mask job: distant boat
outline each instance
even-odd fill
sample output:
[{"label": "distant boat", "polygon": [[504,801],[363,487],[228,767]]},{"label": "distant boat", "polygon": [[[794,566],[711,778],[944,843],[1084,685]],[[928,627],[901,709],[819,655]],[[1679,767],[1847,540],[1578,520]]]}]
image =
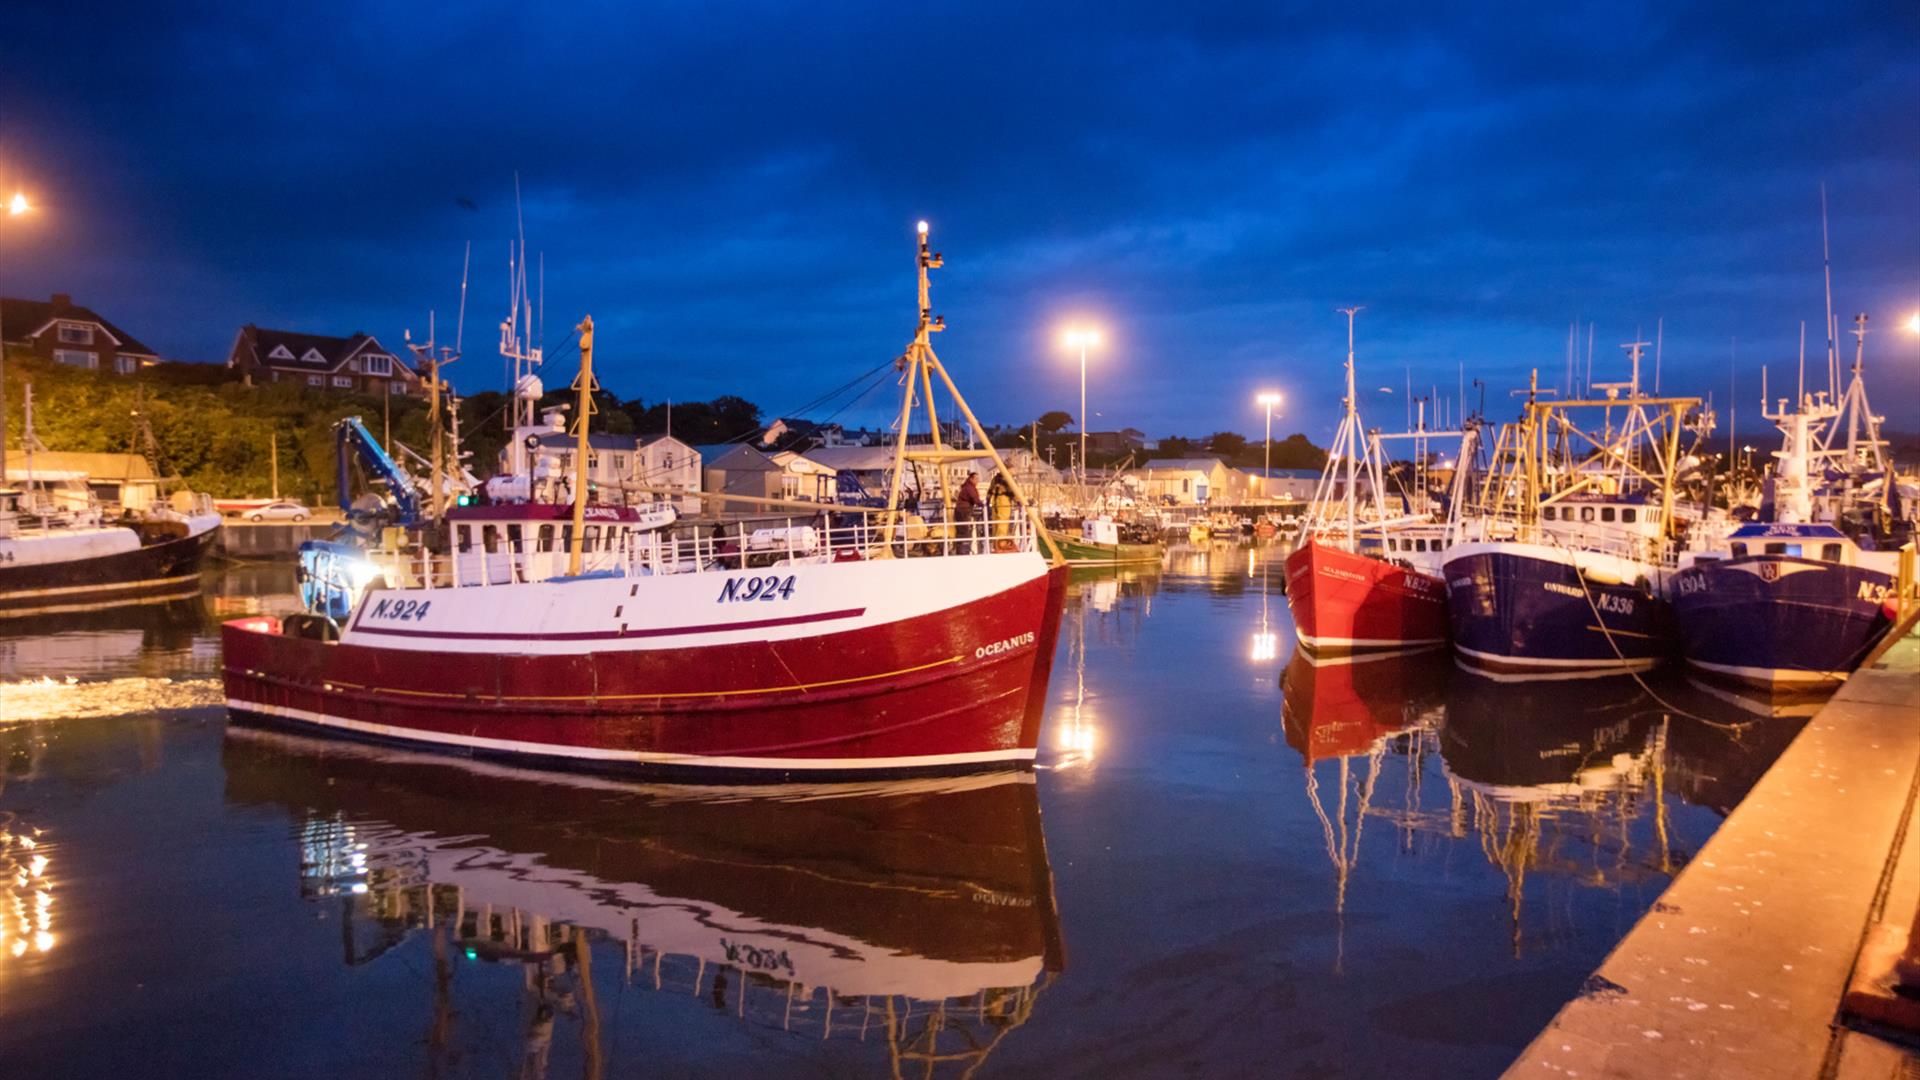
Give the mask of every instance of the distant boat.
[{"label": "distant boat", "polygon": [[121,520],[106,520],[96,511],[63,512],[41,505],[30,506],[27,492],[0,489],[0,618],[88,611],[126,604],[165,601],[198,593],[200,567],[221,523],[217,513],[180,513],[164,509]]},{"label": "distant boat", "polygon": [[1125,540],[1121,526],[1107,515],[1082,520],[1080,532],[1076,535],[1057,530],[1049,531],[1054,544],[1068,563],[1077,566],[1138,565],[1159,563],[1164,555],[1164,546],[1155,539]]}]

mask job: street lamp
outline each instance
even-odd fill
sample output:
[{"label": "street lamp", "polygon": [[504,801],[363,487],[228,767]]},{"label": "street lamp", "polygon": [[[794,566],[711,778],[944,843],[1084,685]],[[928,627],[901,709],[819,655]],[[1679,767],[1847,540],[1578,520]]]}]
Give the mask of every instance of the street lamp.
[{"label": "street lamp", "polygon": [[1079,352],[1080,372],[1080,413],[1079,417],[1080,441],[1080,466],[1084,483],[1086,472],[1087,433],[1086,372],[1088,348],[1102,344],[1102,335],[1098,329],[1082,327],[1067,330],[1063,335],[1063,342],[1069,348],[1077,348]]},{"label": "street lamp", "polygon": [[1905,328],[1909,333],[1920,334],[1920,309],[1911,314],[1905,323]]},{"label": "street lamp", "polygon": [[[1282,402],[1282,395],[1277,392],[1267,391],[1257,395],[1256,402],[1265,407],[1266,421],[1265,440],[1263,444],[1264,455],[1263,464],[1263,488],[1271,484],[1271,440],[1273,409]],[[1262,493],[1269,494],[1270,488]]]}]

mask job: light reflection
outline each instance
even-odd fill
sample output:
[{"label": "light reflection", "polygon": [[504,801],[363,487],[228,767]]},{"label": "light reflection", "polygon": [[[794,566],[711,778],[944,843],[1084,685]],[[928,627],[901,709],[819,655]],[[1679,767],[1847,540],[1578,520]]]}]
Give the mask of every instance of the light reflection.
[{"label": "light reflection", "polygon": [[36,831],[15,828],[13,815],[0,815],[0,883],[0,931],[0,954],[20,958],[31,952],[47,954],[58,942],[52,929],[54,922],[54,883],[48,872],[52,861]]},{"label": "light reflection", "polygon": [[0,726],[17,722],[88,719],[216,705],[224,700],[219,681],[212,678],[183,679],[135,677],[85,681],[74,678],[40,678],[0,682],[0,697],[6,701],[6,712]]}]

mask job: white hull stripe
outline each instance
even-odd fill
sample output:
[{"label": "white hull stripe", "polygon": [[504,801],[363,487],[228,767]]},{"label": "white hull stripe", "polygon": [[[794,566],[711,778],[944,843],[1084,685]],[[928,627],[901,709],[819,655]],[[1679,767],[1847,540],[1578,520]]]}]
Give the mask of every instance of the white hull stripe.
[{"label": "white hull stripe", "polygon": [[1703,670],[1765,683],[1787,683],[1813,685],[1842,682],[1846,677],[1846,673],[1813,671],[1801,669],[1780,669],[1711,663],[1688,657],[1687,663]]},{"label": "white hull stripe", "polygon": [[112,582],[97,582],[74,586],[34,589],[15,589],[0,593],[0,600],[13,600],[19,598],[48,598],[105,591],[153,588],[199,580],[198,572],[168,578],[140,579]]},{"label": "white hull stripe", "polygon": [[1298,640],[1311,648],[1338,647],[1368,647],[1395,648],[1444,643],[1447,639],[1443,637],[1387,639],[1363,639],[1332,637],[1320,637],[1298,634]]},{"label": "white hull stripe", "polygon": [[884,770],[926,768],[999,762],[1031,762],[1037,754],[1033,748],[903,757],[801,758],[736,757],[621,750],[457,735],[350,719],[283,706],[269,705],[227,698],[229,710],[279,717],[389,739],[519,754],[617,763],[667,765],[719,769],[777,771]]},{"label": "white hull stripe", "polygon": [[1517,658],[1472,649],[1456,643],[1454,647],[1460,653],[1489,664],[1498,664],[1547,670],[1601,669],[1625,671],[1647,670],[1658,665],[1660,658],[1647,658],[1622,661],[1618,659],[1579,659]]}]

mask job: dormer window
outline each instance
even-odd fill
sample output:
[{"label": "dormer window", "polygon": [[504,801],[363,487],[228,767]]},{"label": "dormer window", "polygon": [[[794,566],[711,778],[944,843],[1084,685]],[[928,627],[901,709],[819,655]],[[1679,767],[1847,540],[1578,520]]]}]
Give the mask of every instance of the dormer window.
[{"label": "dormer window", "polygon": [[391,376],[392,370],[393,357],[384,354],[368,353],[361,358],[361,369],[365,374],[377,376]]},{"label": "dormer window", "polygon": [[301,357],[301,361],[305,363],[325,363],[325,359],[317,349],[313,348],[309,348]]},{"label": "dormer window", "polygon": [[66,322],[59,322],[58,327],[58,339],[61,343],[70,344],[91,345],[94,340],[93,326],[84,323]]},{"label": "dormer window", "polygon": [[290,350],[284,345],[278,345],[269,354],[269,358],[274,360],[291,361],[295,358]]}]

